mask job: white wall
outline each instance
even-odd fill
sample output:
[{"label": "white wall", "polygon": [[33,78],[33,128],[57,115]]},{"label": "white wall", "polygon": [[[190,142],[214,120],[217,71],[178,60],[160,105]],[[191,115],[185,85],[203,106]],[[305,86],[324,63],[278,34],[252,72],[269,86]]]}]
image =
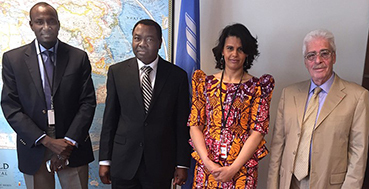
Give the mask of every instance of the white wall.
[{"label": "white wall", "polygon": [[[258,37],[260,56],[254,64],[249,73],[258,77],[265,73],[270,73],[275,77],[276,83],[271,106],[271,121],[269,134],[266,137],[268,148],[270,145],[277,105],[280,97],[281,90],[288,85],[299,81],[308,79],[309,75],[303,63],[302,52],[302,41],[305,35],[310,31],[315,29],[324,28],[332,31],[336,38],[337,54],[337,61],[334,67],[335,72],[342,78],[361,84],[363,73],[364,64],[369,22],[369,0],[306,0],[200,0],[200,27],[201,69],[208,74],[216,73],[214,60],[211,50],[214,47],[220,31],[227,25],[238,22],[242,23],[250,30],[253,35]],[[260,162],[258,189],[266,189],[267,172],[269,160],[269,156]],[[175,28],[178,29],[178,17],[181,0],[175,0]],[[174,33],[175,37],[178,35]]]}]

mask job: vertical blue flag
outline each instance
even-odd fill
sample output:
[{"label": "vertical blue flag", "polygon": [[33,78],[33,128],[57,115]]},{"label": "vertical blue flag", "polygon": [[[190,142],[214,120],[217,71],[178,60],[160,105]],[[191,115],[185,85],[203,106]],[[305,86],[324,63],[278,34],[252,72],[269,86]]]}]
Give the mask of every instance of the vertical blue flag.
[{"label": "vertical blue flag", "polygon": [[[200,68],[200,27],[199,20],[200,22],[199,7],[199,0],[181,0],[181,6],[179,22],[178,31],[177,45],[176,58],[176,64],[187,72],[188,77],[190,84],[191,89],[191,79],[194,71]],[[195,160],[191,157],[191,166],[188,171],[188,177],[186,183],[182,187],[182,189],[191,189],[194,175]],[[189,91],[192,92],[192,90]]]},{"label": "vertical blue flag", "polygon": [[181,5],[179,22],[178,31],[177,45],[176,58],[176,65],[177,65],[186,71],[190,82],[191,82],[191,78],[194,70],[200,69],[200,39],[199,41],[200,34],[200,30],[199,23],[200,19],[199,12],[199,0],[182,0]]}]

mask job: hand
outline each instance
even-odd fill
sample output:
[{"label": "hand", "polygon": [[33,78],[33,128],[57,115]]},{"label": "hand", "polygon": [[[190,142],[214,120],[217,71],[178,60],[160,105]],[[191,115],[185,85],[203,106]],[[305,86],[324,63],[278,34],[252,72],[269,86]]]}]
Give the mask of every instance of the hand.
[{"label": "hand", "polygon": [[218,168],[220,168],[222,167],[218,164],[214,162],[209,159],[208,159],[204,161],[203,161],[206,168],[209,172],[214,172],[212,171]]},{"label": "hand", "polygon": [[51,157],[50,162],[50,168],[51,172],[56,172],[64,168],[68,165],[67,161],[68,161],[67,159],[61,156],[55,154]]},{"label": "hand", "polygon": [[174,178],[173,185],[178,185],[182,186],[186,182],[188,174],[187,176],[187,169],[185,168],[176,168],[176,170],[174,174]]},{"label": "hand", "polygon": [[219,182],[227,182],[231,180],[237,172],[239,170],[234,170],[233,167],[229,166],[225,166],[213,170],[211,174],[213,175],[215,180]]},{"label": "hand", "polygon": [[99,168],[99,175],[102,182],[102,183],[107,184],[111,184],[110,171],[110,166],[104,165],[100,165]]},{"label": "hand", "polygon": [[65,159],[69,159],[69,157],[73,149],[73,144],[69,141],[65,139],[54,139],[48,136],[45,136],[40,142],[46,147],[51,150],[55,154],[63,156]]}]

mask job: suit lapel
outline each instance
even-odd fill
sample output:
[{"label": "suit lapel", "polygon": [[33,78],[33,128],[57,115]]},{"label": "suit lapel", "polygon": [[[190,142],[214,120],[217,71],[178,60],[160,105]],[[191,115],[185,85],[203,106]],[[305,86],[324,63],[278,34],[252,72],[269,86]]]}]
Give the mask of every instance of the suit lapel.
[{"label": "suit lapel", "polygon": [[28,68],[28,70],[30,74],[37,91],[39,95],[42,99],[45,99],[40,72],[37,54],[35,46],[35,41],[33,41],[25,52],[25,62]]},{"label": "suit lapel", "polygon": [[317,129],[325,119],[337,106],[345,97],[347,95],[343,92],[342,91],[345,87],[338,75],[335,75],[335,78],[333,83],[326,98],[319,114],[315,129]]},{"label": "suit lapel", "polygon": [[170,68],[160,56],[159,58],[157,70],[155,82],[153,94],[151,101],[150,106],[148,113],[149,113],[156,100],[158,99],[167,79],[170,74]]},{"label": "suit lapel", "polygon": [[128,85],[131,85],[126,88],[128,89],[133,89],[132,92],[134,93],[131,95],[134,95],[138,102],[138,107],[143,114],[145,114],[144,105],[142,94],[142,92],[140,82],[139,71],[137,60],[138,59],[134,58],[132,60],[127,62],[127,72],[123,74],[126,76],[122,77],[128,81],[123,83],[128,83]]},{"label": "suit lapel", "polygon": [[298,122],[300,129],[302,126],[302,124],[305,111],[306,102],[308,97],[308,93],[310,86],[310,80],[303,82],[302,85],[299,85],[298,91],[295,95],[294,97],[296,108],[296,110],[298,118]]},{"label": "suit lapel", "polygon": [[66,68],[68,64],[69,58],[68,54],[68,50],[67,46],[63,42],[59,41],[59,45],[57,49],[57,58],[54,77],[53,88],[53,94],[55,94],[60,84],[62,78],[64,74]]}]

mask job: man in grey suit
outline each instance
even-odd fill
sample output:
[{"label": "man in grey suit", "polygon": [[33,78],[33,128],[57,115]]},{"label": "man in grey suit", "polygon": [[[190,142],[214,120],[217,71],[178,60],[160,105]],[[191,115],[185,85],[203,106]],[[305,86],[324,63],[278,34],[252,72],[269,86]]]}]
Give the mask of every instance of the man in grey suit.
[{"label": "man in grey suit", "polygon": [[188,170],[184,167],[189,167],[190,159],[190,147],[188,143],[189,135],[189,130],[186,124],[189,113],[189,96],[188,81],[186,72],[178,67],[162,59],[158,54],[162,42],[161,38],[162,34],[160,26],[152,20],[145,19],[137,22],[133,29],[132,46],[135,57],[111,66],[108,71],[106,104],[103,121],[100,144],[100,167],[99,171],[102,182],[106,184],[112,183],[112,188],[132,188],[169,189],[171,185],[171,179],[174,178],[174,184],[182,185],[186,180]]},{"label": "man in grey suit", "polygon": [[87,188],[88,178],[88,163],[94,160],[89,134],[89,130],[93,119],[96,104],[95,93],[91,77],[91,66],[87,54],[81,50],[65,44],[57,38],[60,25],[56,10],[47,3],[41,2],[34,5],[30,11],[30,26],[37,38],[31,43],[4,53],[2,63],[2,70],[3,86],[1,100],[1,106],[6,119],[17,135],[17,148],[19,169],[24,175],[27,188],[48,189],[55,187],[54,171],[58,174],[62,188]]},{"label": "man in grey suit", "polygon": [[343,80],[332,70],[336,60],[336,50],[333,34],[326,30],[316,30],[307,34],[304,40],[303,49],[305,65],[310,74],[311,79],[287,87],[283,90],[278,109],[271,146],[271,158],[269,166],[268,189],[294,189],[298,188],[305,189],[360,189],[363,182],[368,146],[369,116],[369,98],[368,91],[357,84]]}]

